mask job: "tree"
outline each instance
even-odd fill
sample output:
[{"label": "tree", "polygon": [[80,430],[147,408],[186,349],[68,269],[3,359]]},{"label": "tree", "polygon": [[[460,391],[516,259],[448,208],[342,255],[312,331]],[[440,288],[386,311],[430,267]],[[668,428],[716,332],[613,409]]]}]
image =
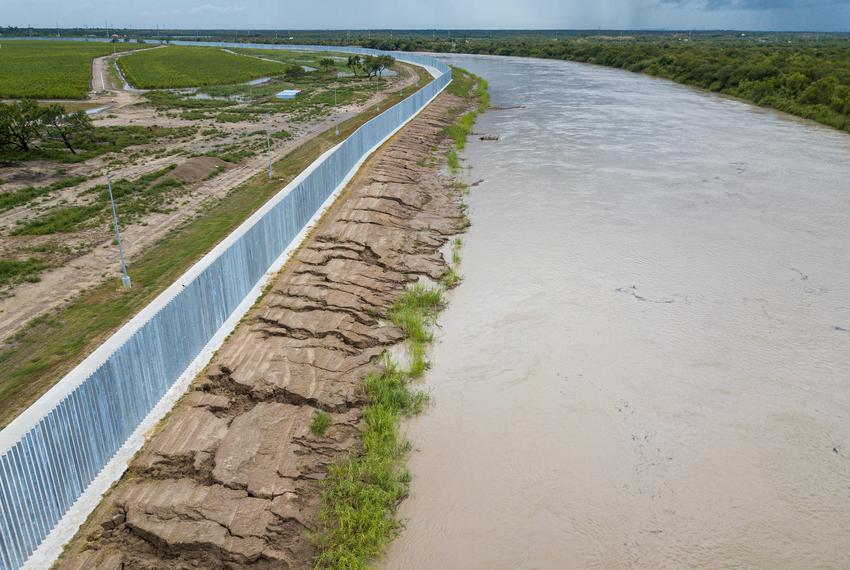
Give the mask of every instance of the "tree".
[{"label": "tree", "polygon": [[331,58],[323,58],[319,60],[319,65],[323,72],[328,73],[335,67],[335,61]]},{"label": "tree", "polygon": [[394,57],[387,55],[382,55],[377,58],[380,66],[378,71],[380,76],[384,70],[389,68],[393,66],[396,61]]},{"label": "tree", "polygon": [[795,72],[784,76],[784,86],[794,95],[801,93],[809,83],[808,77],[804,74],[800,72]]},{"label": "tree", "polygon": [[42,112],[34,100],[27,99],[13,104],[0,104],[0,133],[0,139],[5,140],[7,145],[15,147],[26,152],[30,151],[33,145],[33,141],[39,138],[42,132]]},{"label": "tree", "polygon": [[292,64],[287,66],[284,72],[284,76],[286,80],[293,81],[304,77],[306,73],[301,65]]},{"label": "tree", "polygon": [[368,77],[376,76],[381,77],[383,71],[395,63],[395,57],[384,55],[379,56],[368,56],[363,60],[362,67],[366,72]]},{"label": "tree", "polygon": [[798,98],[802,103],[813,104],[829,104],[832,98],[833,93],[838,85],[838,81],[836,77],[830,76],[822,78],[808,86]]},{"label": "tree", "polygon": [[4,109],[5,105],[0,104],[0,153],[4,152],[13,146],[11,134],[7,127],[7,115]]},{"label": "tree", "polygon": [[88,115],[83,111],[78,111],[74,113],[66,113],[62,106],[53,104],[47,107],[42,110],[42,122],[44,125],[48,136],[61,140],[66,147],[70,150],[72,154],[77,154],[74,145],[76,139],[92,132],[92,124]]},{"label": "tree", "polygon": [[361,67],[366,74],[367,78],[371,78],[373,75],[377,75],[378,67],[377,58],[373,56],[366,56],[363,60]]},{"label": "tree", "polygon": [[348,57],[346,66],[351,69],[352,73],[356,78],[357,75],[357,71],[362,68],[362,61],[360,55],[353,55]]}]

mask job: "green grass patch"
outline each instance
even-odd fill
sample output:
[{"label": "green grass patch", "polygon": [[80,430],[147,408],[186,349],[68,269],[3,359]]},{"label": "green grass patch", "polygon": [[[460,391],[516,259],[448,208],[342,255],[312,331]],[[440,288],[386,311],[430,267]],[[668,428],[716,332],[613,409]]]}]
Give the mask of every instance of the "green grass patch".
[{"label": "green grass patch", "polygon": [[452,174],[456,174],[459,168],[459,158],[455,149],[453,148],[448,151],[447,156],[447,162],[449,170]]},{"label": "green grass patch", "polygon": [[418,283],[396,300],[388,313],[389,319],[404,332],[407,340],[410,358],[410,374],[414,377],[421,376],[427,365],[425,358],[425,346],[432,338],[429,328],[433,323],[439,310],[444,304],[442,289],[430,288]]},{"label": "green grass patch", "polygon": [[[113,182],[113,193],[122,223],[126,223],[152,211],[159,211],[165,198],[164,194],[168,191],[182,186],[183,182],[173,179],[168,179],[153,183],[175,168],[175,164],[142,176],[134,180],[119,179]],[[84,194],[96,194],[98,199],[92,204],[69,206],[54,209],[13,230],[12,235],[43,235],[57,233],[64,233],[76,230],[106,210],[109,204],[108,185],[98,185],[85,191]]]},{"label": "green grass patch", "polygon": [[[452,67],[452,76],[453,80],[448,89],[450,93],[468,99],[474,99],[476,103],[475,108],[457,118],[454,123],[445,129],[445,133],[453,140],[457,151],[462,151],[465,147],[468,136],[471,132],[478,115],[486,110],[490,106],[488,84],[484,79],[477,77],[458,67]],[[449,156],[449,169],[455,174],[458,167],[457,156]]]},{"label": "green grass patch", "polygon": [[457,286],[461,282],[462,278],[461,276],[455,267],[450,267],[444,275],[441,280],[443,285],[446,289],[451,289]]},{"label": "green grass patch", "polygon": [[346,67],[347,57],[349,54],[331,54],[327,52],[311,52],[269,49],[239,48],[234,48],[233,51],[249,56],[275,60],[287,65],[294,65],[311,67],[320,72],[320,61],[325,58],[331,58],[334,62],[332,69],[334,73],[337,71],[351,71]]},{"label": "green grass patch", "polygon": [[135,87],[149,89],[192,87],[243,82],[262,77],[282,74],[285,67],[277,63],[236,55],[220,48],[205,47],[168,46],[161,48],[130,54],[119,59],[118,64],[129,83]]},{"label": "green grass patch", "polygon": [[462,239],[458,237],[453,240],[452,247],[452,264],[456,266],[460,264],[461,260]]},{"label": "green grass patch", "polygon": [[323,436],[332,423],[332,417],[326,412],[319,410],[314,415],[310,425],[310,430],[312,434],[319,437]]},{"label": "green grass patch", "polygon": [[441,279],[443,286],[447,289],[451,289],[455,287],[461,282],[462,278],[459,272],[459,268],[462,258],[461,254],[462,244],[461,238],[457,237],[452,241],[451,261],[451,265]]},{"label": "green grass patch", "polygon": [[89,91],[93,58],[110,54],[114,51],[124,51],[136,49],[143,46],[131,44],[113,44],[102,42],[82,42],[3,40],[0,56],[0,98],[29,98],[84,99]]},{"label": "green grass patch", "polygon": [[216,117],[216,121],[222,123],[232,123],[244,121],[248,121],[253,119],[252,115],[236,113],[219,113]]},{"label": "green grass patch", "polygon": [[12,235],[42,235],[67,232],[72,230],[81,223],[88,220],[100,212],[103,208],[103,204],[93,204],[89,205],[70,206],[57,209],[33,220],[14,230]]},{"label": "green grass patch", "polygon": [[22,282],[36,282],[40,279],[38,276],[40,272],[47,268],[47,264],[44,261],[37,258],[30,258],[26,260],[6,260],[0,259],[0,286],[7,286],[16,284]]},{"label": "green grass patch", "polygon": [[75,186],[88,179],[84,176],[77,176],[57,181],[46,186],[38,187],[28,186],[12,192],[0,193],[0,211],[4,211],[29,202],[35,199],[61,189]]},{"label": "green grass patch", "polygon": [[361,455],[352,455],[342,462],[330,467],[327,478],[322,482],[322,504],[319,512],[320,530],[313,538],[320,550],[315,567],[323,569],[366,569],[369,561],[380,554],[401,526],[395,515],[396,506],[408,493],[411,478],[402,461],[411,446],[399,433],[398,426],[400,418],[418,414],[427,402],[427,394],[411,389],[409,376],[401,371],[387,358],[383,373],[369,375],[364,382],[367,402],[364,412],[363,451]]}]

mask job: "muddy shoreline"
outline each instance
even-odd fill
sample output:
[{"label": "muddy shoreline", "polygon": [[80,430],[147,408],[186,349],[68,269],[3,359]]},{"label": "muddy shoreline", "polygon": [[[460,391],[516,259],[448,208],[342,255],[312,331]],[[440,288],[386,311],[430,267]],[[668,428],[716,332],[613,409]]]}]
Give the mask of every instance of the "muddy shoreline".
[{"label": "muddy shoreline", "polygon": [[[302,568],[310,565],[317,553],[308,535],[317,528],[318,484],[329,466],[360,448],[359,428],[364,400],[361,379],[378,366],[377,357],[404,338],[401,331],[385,319],[394,298],[423,276],[438,281],[450,268],[439,250],[466,225],[459,191],[445,171],[445,152],[450,144],[443,132],[467,102],[445,92],[370,159],[256,305],[135,458],[124,477],[109,492],[56,565],[60,568],[239,568]],[[332,423],[323,436],[313,435],[308,426],[319,409],[331,415]]]}]

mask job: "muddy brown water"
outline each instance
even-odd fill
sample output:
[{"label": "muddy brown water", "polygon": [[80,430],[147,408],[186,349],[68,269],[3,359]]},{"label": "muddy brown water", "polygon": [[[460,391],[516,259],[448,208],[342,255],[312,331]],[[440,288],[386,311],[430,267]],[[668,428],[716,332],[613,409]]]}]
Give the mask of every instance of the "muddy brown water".
[{"label": "muddy brown water", "polygon": [[494,105],[517,108],[489,112],[478,121],[478,132],[500,136],[499,142],[473,140],[464,155],[472,169],[469,179],[485,179],[469,196],[473,226],[465,238],[462,283],[442,317],[427,381],[435,406],[406,427],[416,449],[411,458],[413,493],[400,507],[407,526],[381,563],[390,569],[463,568],[848,568],[850,558],[850,136],[736,101],[627,72],[564,62],[453,56],[450,60],[489,79]]}]

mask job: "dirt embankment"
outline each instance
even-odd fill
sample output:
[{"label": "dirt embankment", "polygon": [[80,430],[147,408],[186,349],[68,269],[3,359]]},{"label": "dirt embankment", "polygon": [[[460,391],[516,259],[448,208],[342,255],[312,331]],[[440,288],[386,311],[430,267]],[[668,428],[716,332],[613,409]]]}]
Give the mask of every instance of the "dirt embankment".
[{"label": "dirt embankment", "polygon": [[[299,251],[276,278],[272,287],[220,350],[206,372],[200,375],[131,465],[123,480],[113,488],[58,562],[60,569],[119,568],[308,568],[316,554],[308,538],[318,504],[317,482],[325,476],[328,466],[358,448],[363,396],[360,383],[382,352],[402,339],[402,333],[384,318],[394,298],[423,275],[438,280],[448,268],[439,249],[464,226],[460,194],[442,168],[446,142],[442,133],[464,101],[445,93],[374,156]],[[318,409],[332,414],[333,423],[321,438],[310,433],[309,425]]]}]

